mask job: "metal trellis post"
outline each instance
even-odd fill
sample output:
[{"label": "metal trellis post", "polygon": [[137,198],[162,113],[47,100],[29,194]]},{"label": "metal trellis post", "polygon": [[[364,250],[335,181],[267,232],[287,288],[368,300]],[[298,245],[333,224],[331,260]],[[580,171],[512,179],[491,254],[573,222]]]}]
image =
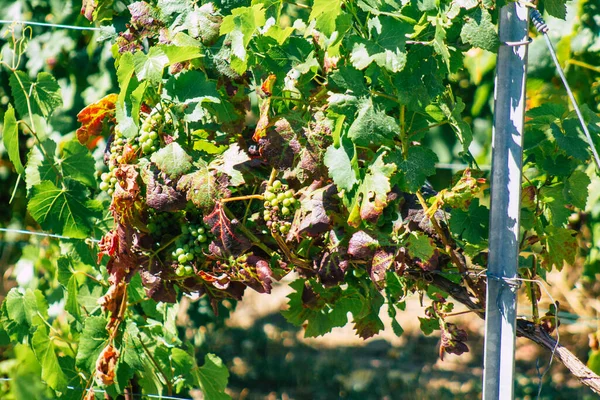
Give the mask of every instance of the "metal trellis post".
[{"label": "metal trellis post", "polygon": [[518,260],[520,207],[522,164],[522,138],[524,121],[527,48],[530,40],[528,34],[528,9],[518,3],[510,3],[500,9],[499,28],[500,44],[496,68],[491,186],[491,201],[485,335],[483,386],[483,400],[512,399],[514,394],[514,360],[516,329],[516,283]]}]

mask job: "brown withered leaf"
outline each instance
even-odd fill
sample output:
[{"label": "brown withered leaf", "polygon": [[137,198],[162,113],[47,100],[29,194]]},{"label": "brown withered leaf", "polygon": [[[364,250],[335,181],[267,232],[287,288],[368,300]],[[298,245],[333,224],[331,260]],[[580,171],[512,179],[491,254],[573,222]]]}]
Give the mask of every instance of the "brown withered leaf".
[{"label": "brown withered leaf", "polygon": [[[114,121],[116,103],[118,95],[114,93],[106,96],[97,102],[87,106],[78,113],[77,118],[82,125],[76,132],[76,135],[79,141],[83,145],[87,145],[90,139],[95,136],[101,135],[103,130],[103,123],[105,119]],[[96,4],[93,0],[84,1],[84,7],[87,7],[85,16],[91,21],[91,14]],[[87,14],[89,7],[91,9],[89,19]],[[84,10],[82,7],[82,14]]]},{"label": "brown withered leaf", "polygon": [[116,373],[116,365],[119,358],[119,352],[109,343],[102,351],[99,356],[96,363],[95,372],[95,377],[99,380],[105,385],[109,385],[113,384],[115,379]]},{"label": "brown withered leaf", "polygon": [[140,272],[141,279],[147,295],[154,300],[158,302],[174,303],[176,300],[176,294],[173,282],[164,278],[161,271],[150,271],[145,269],[141,269]]},{"label": "brown withered leaf", "polygon": [[115,284],[112,284],[106,294],[98,299],[98,303],[105,312],[110,312],[111,316],[107,329],[109,331],[115,328],[120,322],[122,318],[121,314],[124,310],[124,303],[126,300],[126,296],[127,284],[122,281]]},{"label": "brown withered leaf", "polygon": [[249,287],[260,293],[271,293],[272,285],[272,272],[267,261],[255,255],[248,256],[248,257],[244,267],[239,273],[245,278],[243,283]]},{"label": "brown withered leaf", "polygon": [[331,228],[331,218],[328,216],[327,211],[335,211],[337,207],[337,203],[336,199],[337,189],[332,183],[322,188],[310,190],[314,185],[311,185],[308,191],[301,200],[300,210],[296,215],[286,239],[289,241],[304,234],[310,237],[316,237],[330,230]]},{"label": "brown withered leaf", "polygon": [[226,254],[230,255],[239,256],[252,246],[251,245],[247,238],[236,232],[234,226],[227,216],[221,203],[217,203],[211,213],[204,217],[204,221],[210,228],[212,233],[215,237],[215,244],[221,248]]},{"label": "brown withered leaf", "polygon": [[94,0],[83,0],[81,9],[80,13],[87,19],[91,22],[93,21],[93,13],[97,6],[97,2]]},{"label": "brown withered leaf", "polygon": [[440,359],[443,360],[444,354],[447,353],[459,355],[470,351],[466,343],[468,336],[465,330],[458,328],[454,323],[446,323],[441,325],[441,341],[439,355]]},{"label": "brown withered leaf", "polygon": [[260,112],[259,120],[258,121],[253,136],[253,141],[258,142],[266,136],[266,131],[270,124],[269,116],[271,99],[270,96],[262,101],[259,112]]},{"label": "brown withered leaf", "polygon": [[386,248],[381,248],[376,251],[373,257],[369,271],[370,276],[376,287],[381,290],[384,286],[385,280],[385,276],[388,269],[390,269],[394,262],[394,255],[393,250]]}]

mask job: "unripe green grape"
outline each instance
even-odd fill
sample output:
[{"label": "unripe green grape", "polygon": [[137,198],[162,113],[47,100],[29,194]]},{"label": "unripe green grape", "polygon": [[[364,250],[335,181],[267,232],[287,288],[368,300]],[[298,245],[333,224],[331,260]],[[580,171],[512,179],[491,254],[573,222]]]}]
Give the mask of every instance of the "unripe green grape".
[{"label": "unripe green grape", "polygon": [[276,190],[280,188],[281,188],[282,184],[281,181],[277,180],[275,180],[272,185],[272,187]]},{"label": "unripe green grape", "polygon": [[290,214],[290,212],[289,208],[284,206],[285,207],[282,207],[281,211],[282,215],[286,216]]},{"label": "unripe green grape", "polygon": [[105,191],[107,191],[110,187],[110,185],[106,182],[101,182],[99,185],[100,190]]}]

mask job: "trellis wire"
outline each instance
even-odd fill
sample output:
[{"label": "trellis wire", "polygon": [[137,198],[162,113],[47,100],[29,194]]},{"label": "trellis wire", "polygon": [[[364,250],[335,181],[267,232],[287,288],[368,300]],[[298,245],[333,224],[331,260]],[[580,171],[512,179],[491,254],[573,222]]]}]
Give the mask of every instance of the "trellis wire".
[{"label": "trellis wire", "polygon": [[14,20],[0,20],[0,24],[18,24],[39,26],[46,27],[76,30],[100,31],[104,30],[102,28],[77,26],[60,24],[46,23],[30,21]]},{"label": "trellis wire", "polygon": [[82,239],[78,239],[60,235],[47,233],[43,232],[40,232],[25,230],[18,229],[0,228],[0,232],[11,233],[23,234],[27,235],[47,237],[51,238],[55,238],[65,240],[84,240],[88,241],[99,244],[100,240],[92,238]]},{"label": "trellis wire", "polygon": [[[131,393],[130,396],[139,397],[146,397],[159,399],[174,400],[195,400],[187,397],[177,397],[165,395],[155,394],[151,394]],[[100,389],[92,389],[76,387],[71,386],[67,386],[67,389],[70,390],[84,392],[84,391],[88,392],[92,390],[96,393],[106,393],[106,390]],[[13,378],[0,378],[0,382],[10,382],[14,380]]]}]

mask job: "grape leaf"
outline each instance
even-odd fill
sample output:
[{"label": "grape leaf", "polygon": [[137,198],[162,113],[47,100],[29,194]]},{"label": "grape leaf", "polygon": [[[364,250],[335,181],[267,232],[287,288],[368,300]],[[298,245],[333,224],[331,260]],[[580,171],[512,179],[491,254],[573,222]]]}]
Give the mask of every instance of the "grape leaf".
[{"label": "grape leaf", "polygon": [[558,18],[565,20],[567,11],[566,6],[566,0],[542,0],[542,9],[552,16]]},{"label": "grape leaf", "polygon": [[373,104],[371,97],[364,101],[359,109],[356,118],[348,130],[348,137],[356,146],[371,146],[377,148],[383,145],[392,145],[394,138],[398,135],[400,130],[398,125],[393,117],[389,116],[383,111],[377,110]]},{"label": "grape leaf", "polygon": [[381,307],[384,303],[385,299],[377,290],[374,286],[371,286],[368,296],[364,301],[364,305],[359,316],[355,316],[352,322],[354,323],[354,329],[360,338],[367,339],[375,335],[385,328],[382,321],[379,317],[379,314]]},{"label": "grape leaf", "polygon": [[567,200],[564,194],[564,184],[561,183],[554,186],[541,188],[539,195],[541,202],[544,207],[544,214],[549,221],[555,226],[562,226],[568,219],[572,212],[567,207]]},{"label": "grape leaf", "polygon": [[95,368],[95,364],[98,357],[108,341],[109,335],[106,329],[108,322],[105,318],[97,316],[92,316],[85,319],[84,327],[79,342],[76,358],[76,365],[86,371],[93,371]]},{"label": "grape leaf", "polygon": [[88,186],[92,187],[96,187],[95,168],[95,162],[92,156],[86,147],[81,145],[78,141],[73,140],[64,144],[61,149],[61,156],[58,158],[57,163],[60,167],[63,175],[76,180]]},{"label": "grape leaf", "polygon": [[359,181],[357,178],[358,174],[358,168],[354,146],[346,141],[342,139],[341,144],[337,149],[334,145],[329,146],[325,154],[323,162],[327,166],[330,176],[339,190],[351,191]]},{"label": "grape leaf", "polygon": [[282,312],[287,321],[297,326],[302,326],[306,321],[305,332],[305,337],[315,337],[323,335],[331,331],[335,327],[340,327],[345,325],[348,321],[348,312],[359,314],[362,308],[362,299],[359,293],[354,289],[350,287],[344,290],[338,287],[334,287],[330,289],[325,289],[318,285],[305,287],[305,282],[302,278],[290,283],[290,287],[296,291],[289,295],[288,309]]},{"label": "grape leaf", "polygon": [[90,138],[101,135],[103,130],[103,122],[108,118],[109,120],[114,118],[116,103],[118,96],[117,94],[109,94],[98,101],[87,106],[77,114],[77,121],[83,125],[75,131],[77,138],[81,144],[87,144]]},{"label": "grape leaf", "polygon": [[486,207],[479,205],[479,199],[473,199],[467,212],[460,209],[454,209],[451,211],[450,226],[451,232],[455,235],[472,244],[479,244],[487,238],[489,219],[489,211]]},{"label": "grape leaf", "polygon": [[234,168],[250,160],[250,158],[240,147],[236,142],[226,150],[219,159],[219,163],[211,163],[215,169],[229,176],[229,182],[231,186],[238,186],[245,183],[244,178],[240,170]]},{"label": "grape leaf", "polygon": [[226,388],[229,375],[227,367],[225,366],[220,358],[213,354],[206,354],[204,360],[204,365],[197,369],[198,380],[200,385],[200,387],[206,399],[225,400],[232,398],[224,392]]},{"label": "grape leaf", "polygon": [[434,254],[436,247],[434,244],[432,239],[425,235],[417,232],[412,232],[409,237],[407,243],[408,252],[411,257],[419,259],[425,261],[429,260]]},{"label": "grape leaf", "polygon": [[465,105],[460,97],[454,98],[453,94],[448,90],[441,98],[438,105],[446,117],[462,145],[464,153],[468,153],[469,147],[473,139],[472,132],[469,124],[462,119],[461,114],[465,107]]},{"label": "grape leaf", "polygon": [[315,0],[313,4],[309,18],[309,20],[316,20],[316,28],[327,36],[331,36],[336,29],[336,19],[342,12],[342,0]]},{"label": "grape leaf", "polygon": [[572,230],[550,225],[544,228],[545,234],[542,241],[545,247],[542,257],[543,257],[542,264],[548,271],[553,267],[555,267],[560,271],[565,263],[572,265],[575,261],[575,257],[577,253],[578,247],[576,236],[576,232]]},{"label": "grape leaf", "polygon": [[401,71],[405,66],[407,57],[405,46],[407,34],[411,33],[413,29],[411,24],[388,16],[380,16],[369,19],[368,24],[373,40],[352,37],[352,49],[350,59],[351,63],[356,69],[361,70],[367,68],[370,64],[374,62],[379,66],[386,69],[391,72],[395,73]]},{"label": "grape leaf", "polygon": [[463,26],[461,32],[461,37],[462,41],[491,52],[496,52],[499,44],[499,41],[495,25],[493,24],[491,16],[487,9],[477,7],[475,11],[466,17],[466,22]]},{"label": "grape leaf", "polygon": [[190,170],[192,166],[192,157],[188,155],[186,151],[176,142],[172,142],[151,155],[151,161],[166,175],[171,179],[175,180]]},{"label": "grape leaf", "polygon": [[224,254],[237,256],[245,252],[251,245],[245,237],[235,232],[235,227],[227,216],[221,203],[217,203],[213,211],[208,215],[204,217],[204,221],[211,229],[211,233],[216,237],[217,245],[227,253]]},{"label": "grape leaf", "polygon": [[562,129],[555,123],[551,124],[551,131],[552,135],[556,141],[557,146],[561,149],[568,155],[585,162],[589,157],[588,144],[582,137],[580,133],[581,129],[579,121],[576,119],[568,119],[563,121],[562,125],[563,129]]},{"label": "grape leaf", "polygon": [[161,47],[151,47],[147,55],[143,51],[139,51],[134,54],[133,59],[134,70],[139,81],[147,80],[154,84],[159,84],[162,78],[164,68],[169,64],[169,59]]},{"label": "grape leaf", "polygon": [[383,163],[385,152],[380,152],[375,161],[370,165],[366,174],[357,191],[352,205],[349,210],[350,214],[348,220],[348,224],[354,227],[359,227],[362,219],[375,224],[388,202],[387,195],[391,191],[390,178],[396,170],[396,165]]},{"label": "grape leaf", "polygon": [[216,87],[216,82],[208,79],[204,72],[193,70],[189,70],[170,77],[165,85],[165,94],[167,98],[185,104],[189,104],[206,102],[219,102],[219,94]]},{"label": "grape leaf", "polygon": [[63,392],[66,390],[67,382],[66,376],[59,364],[55,351],[54,345],[49,337],[45,326],[38,327],[31,340],[31,345],[38,360],[41,365],[42,369],[41,377],[51,388],[59,392]]},{"label": "grape leaf", "polygon": [[18,125],[15,116],[15,109],[9,104],[4,116],[4,121],[2,137],[4,145],[8,153],[9,159],[13,164],[17,173],[21,174],[25,171],[20,157],[19,144]]},{"label": "grape leaf", "polygon": [[564,182],[564,194],[566,199],[574,206],[582,210],[586,208],[588,197],[588,186],[590,185],[591,181],[588,175],[582,171],[577,170]]},{"label": "grape leaf", "polygon": [[448,46],[446,42],[446,31],[444,28],[442,19],[438,17],[436,21],[434,39],[432,43],[435,50],[437,54],[441,56],[448,70],[451,71],[450,54]]},{"label": "grape leaf", "polygon": [[77,277],[74,273],[69,279],[66,288],[66,293],[65,310],[71,314],[76,320],[80,320],[81,315],[80,310],[80,306],[77,297],[79,289],[77,279]]},{"label": "grape leaf", "polygon": [[177,183],[177,190],[187,192],[187,198],[191,201],[198,207],[204,209],[209,209],[214,205],[220,194],[214,177],[206,165],[201,165],[197,171],[182,176]]},{"label": "grape leaf", "polygon": [[43,229],[74,238],[86,238],[90,232],[92,224],[91,219],[96,215],[90,211],[88,196],[88,192],[85,187],[77,181],[67,178],[65,178],[61,187],[59,188],[49,181],[44,181],[32,187],[32,196],[27,206],[29,211],[35,220],[41,225]]},{"label": "grape leaf", "polygon": [[56,108],[62,106],[62,97],[60,91],[60,87],[55,79],[51,74],[44,72],[38,73],[36,81],[32,81],[28,75],[22,71],[17,71],[9,77],[9,81],[15,101],[15,107],[21,118],[29,114],[28,104],[28,99],[31,106],[31,113],[49,117]]},{"label": "grape leaf", "polygon": [[220,27],[220,35],[226,34],[231,44],[232,57],[231,62],[231,68],[239,74],[245,73],[246,67],[246,57],[247,59],[246,49],[255,32],[266,23],[265,11],[262,4],[256,4],[250,7],[239,7],[232,10],[231,15],[224,17]]},{"label": "grape leaf", "polygon": [[430,149],[420,146],[411,146],[408,150],[406,159],[403,158],[402,151],[398,150],[393,152],[388,156],[387,161],[394,163],[398,166],[398,173],[393,178],[393,182],[399,185],[400,189],[407,192],[414,193],[424,185],[427,177],[436,173],[436,169],[435,165],[438,160],[437,155]]}]

